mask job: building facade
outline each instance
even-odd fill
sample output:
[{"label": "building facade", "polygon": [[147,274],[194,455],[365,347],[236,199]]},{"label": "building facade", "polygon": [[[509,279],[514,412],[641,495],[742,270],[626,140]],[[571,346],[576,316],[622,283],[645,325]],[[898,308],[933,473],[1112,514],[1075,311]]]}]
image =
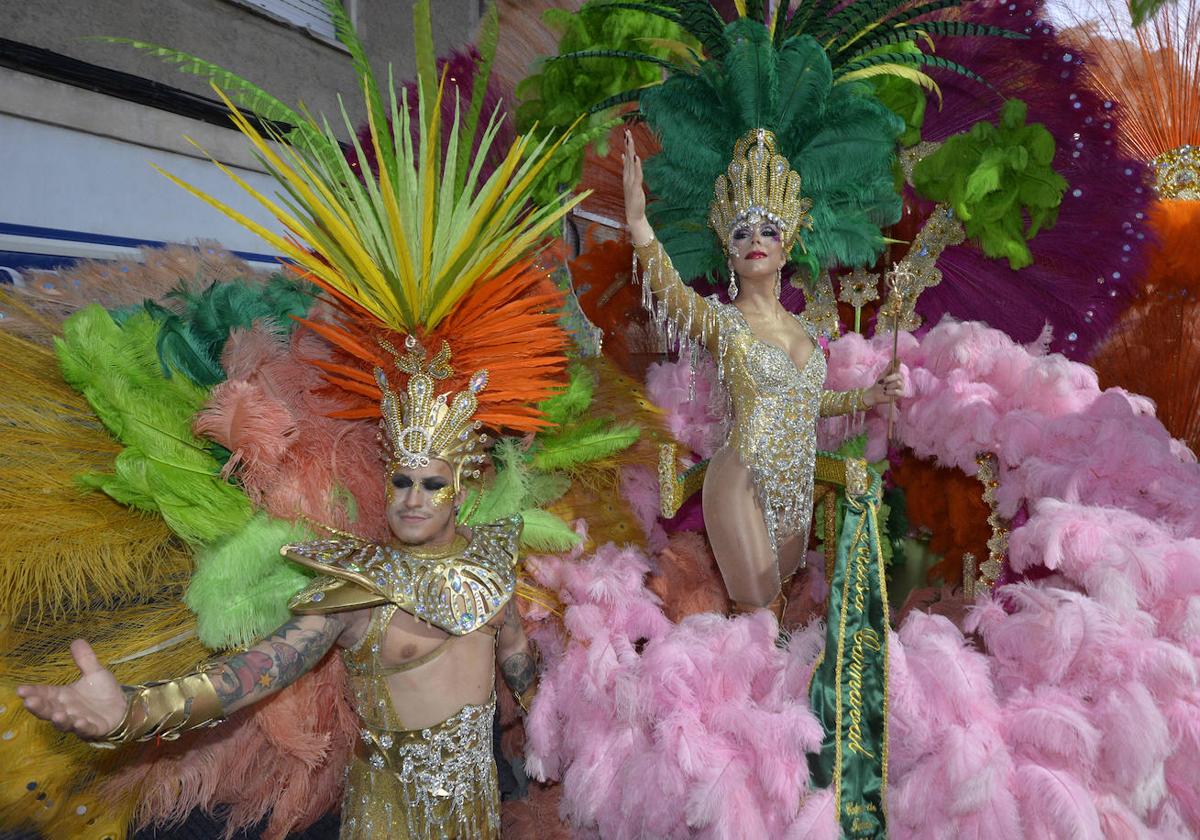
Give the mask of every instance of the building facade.
[{"label": "building facade", "polygon": [[[291,104],[303,102],[313,114],[328,114],[332,125],[340,125],[339,94],[355,122],[365,114],[348,52],[335,40],[331,19],[321,0],[26,0],[0,3],[0,281],[31,269],[50,269],[78,258],[130,257],[143,244],[214,241],[264,266],[274,261],[265,244],[167,180],[154,167],[160,167],[224,199],[253,218],[269,224],[265,214],[208,161],[205,151],[252,183],[274,192],[225,114],[208,82],[131,46],[100,41],[98,37],[121,37],[176,49],[218,64]],[[398,80],[414,76],[412,0],[343,0],[378,74],[385,75],[390,64]],[[434,0],[435,45],[440,55],[469,42],[481,17],[483,0]]]}]

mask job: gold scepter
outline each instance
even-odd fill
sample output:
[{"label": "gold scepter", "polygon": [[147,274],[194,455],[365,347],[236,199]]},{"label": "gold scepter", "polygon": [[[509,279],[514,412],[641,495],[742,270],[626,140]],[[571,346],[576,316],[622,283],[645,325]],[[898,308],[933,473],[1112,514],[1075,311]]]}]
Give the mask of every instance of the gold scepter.
[{"label": "gold scepter", "polygon": [[[898,339],[900,315],[909,292],[908,288],[914,278],[914,273],[902,261],[893,265],[893,269],[887,276],[889,295],[885,306],[891,308],[893,341],[891,362],[888,369],[889,373],[898,371]],[[887,438],[889,444],[894,441],[895,396],[889,398]]]}]

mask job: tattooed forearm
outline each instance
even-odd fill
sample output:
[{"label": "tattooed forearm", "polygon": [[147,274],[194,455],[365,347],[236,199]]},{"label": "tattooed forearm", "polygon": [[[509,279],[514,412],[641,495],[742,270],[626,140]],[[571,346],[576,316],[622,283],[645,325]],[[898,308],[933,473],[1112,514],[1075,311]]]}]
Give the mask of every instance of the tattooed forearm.
[{"label": "tattooed forearm", "polygon": [[512,655],[503,661],[501,668],[503,677],[508,687],[517,695],[523,695],[536,680],[537,673],[535,659],[528,653],[523,651]]},{"label": "tattooed forearm", "polygon": [[327,616],[296,616],[275,630],[271,635],[248,650],[226,658],[220,667],[209,673],[223,710],[227,714],[248,705],[289,685],[313,667],[330,648],[344,627],[338,619]]}]

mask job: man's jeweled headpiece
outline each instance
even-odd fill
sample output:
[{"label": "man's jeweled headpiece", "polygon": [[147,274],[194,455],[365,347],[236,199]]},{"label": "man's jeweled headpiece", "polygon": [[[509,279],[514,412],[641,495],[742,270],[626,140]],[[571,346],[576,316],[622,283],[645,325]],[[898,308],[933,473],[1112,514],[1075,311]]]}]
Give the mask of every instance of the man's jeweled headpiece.
[{"label": "man's jeweled headpiece", "polygon": [[781,228],[784,253],[788,253],[795,242],[802,227],[812,227],[812,220],[808,214],[813,202],[801,196],[801,177],[777,151],[775,135],[769,130],[758,128],[748,132],[737,141],[732,158],[725,173],[716,178],[715,195],[709,209],[709,223],[726,250],[735,226],[745,223],[754,224],[769,220]]},{"label": "man's jeweled headpiece", "polygon": [[443,460],[450,465],[454,475],[454,489],[458,491],[462,476],[480,477],[479,465],[487,458],[483,451],[489,438],[479,432],[482,423],[474,417],[479,406],[478,394],[487,387],[488,372],[481,369],[472,375],[467,388],[456,393],[436,393],[437,383],[452,376],[450,345],[443,341],[437,353],[428,361],[426,352],[413,335],[405,338],[405,353],[401,355],[385,342],[384,347],[395,357],[397,368],[409,376],[406,389],[400,393],[392,389],[383,370],[375,367],[374,375],[381,392],[381,439],[389,469],[426,467],[432,459]]}]

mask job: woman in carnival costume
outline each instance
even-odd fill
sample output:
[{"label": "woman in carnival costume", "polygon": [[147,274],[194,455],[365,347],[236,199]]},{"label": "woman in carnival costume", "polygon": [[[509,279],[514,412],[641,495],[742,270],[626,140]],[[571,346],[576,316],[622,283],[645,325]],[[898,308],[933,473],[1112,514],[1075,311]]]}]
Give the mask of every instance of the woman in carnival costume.
[{"label": "woman in carnival costume", "polygon": [[782,269],[808,219],[810,202],[800,196],[800,177],[777,151],[775,135],[765,128],[754,128],[738,141],[726,174],[718,177],[708,221],[728,257],[730,304],[699,296],[684,284],[646,218],[642,166],[628,131],[623,165],[627,220],[638,259],[645,268],[643,282],[665,311],[664,316],[710,350],[730,397],[729,438],[707,467],[703,492],[706,531],[736,613],[767,607],[782,621],[786,584],[805,561],[813,507],[817,417],[861,412],[902,393],[902,376],[897,372],[886,373],[871,386],[843,392],[824,390],[825,364],[814,325],[787,311],[780,302]]}]

